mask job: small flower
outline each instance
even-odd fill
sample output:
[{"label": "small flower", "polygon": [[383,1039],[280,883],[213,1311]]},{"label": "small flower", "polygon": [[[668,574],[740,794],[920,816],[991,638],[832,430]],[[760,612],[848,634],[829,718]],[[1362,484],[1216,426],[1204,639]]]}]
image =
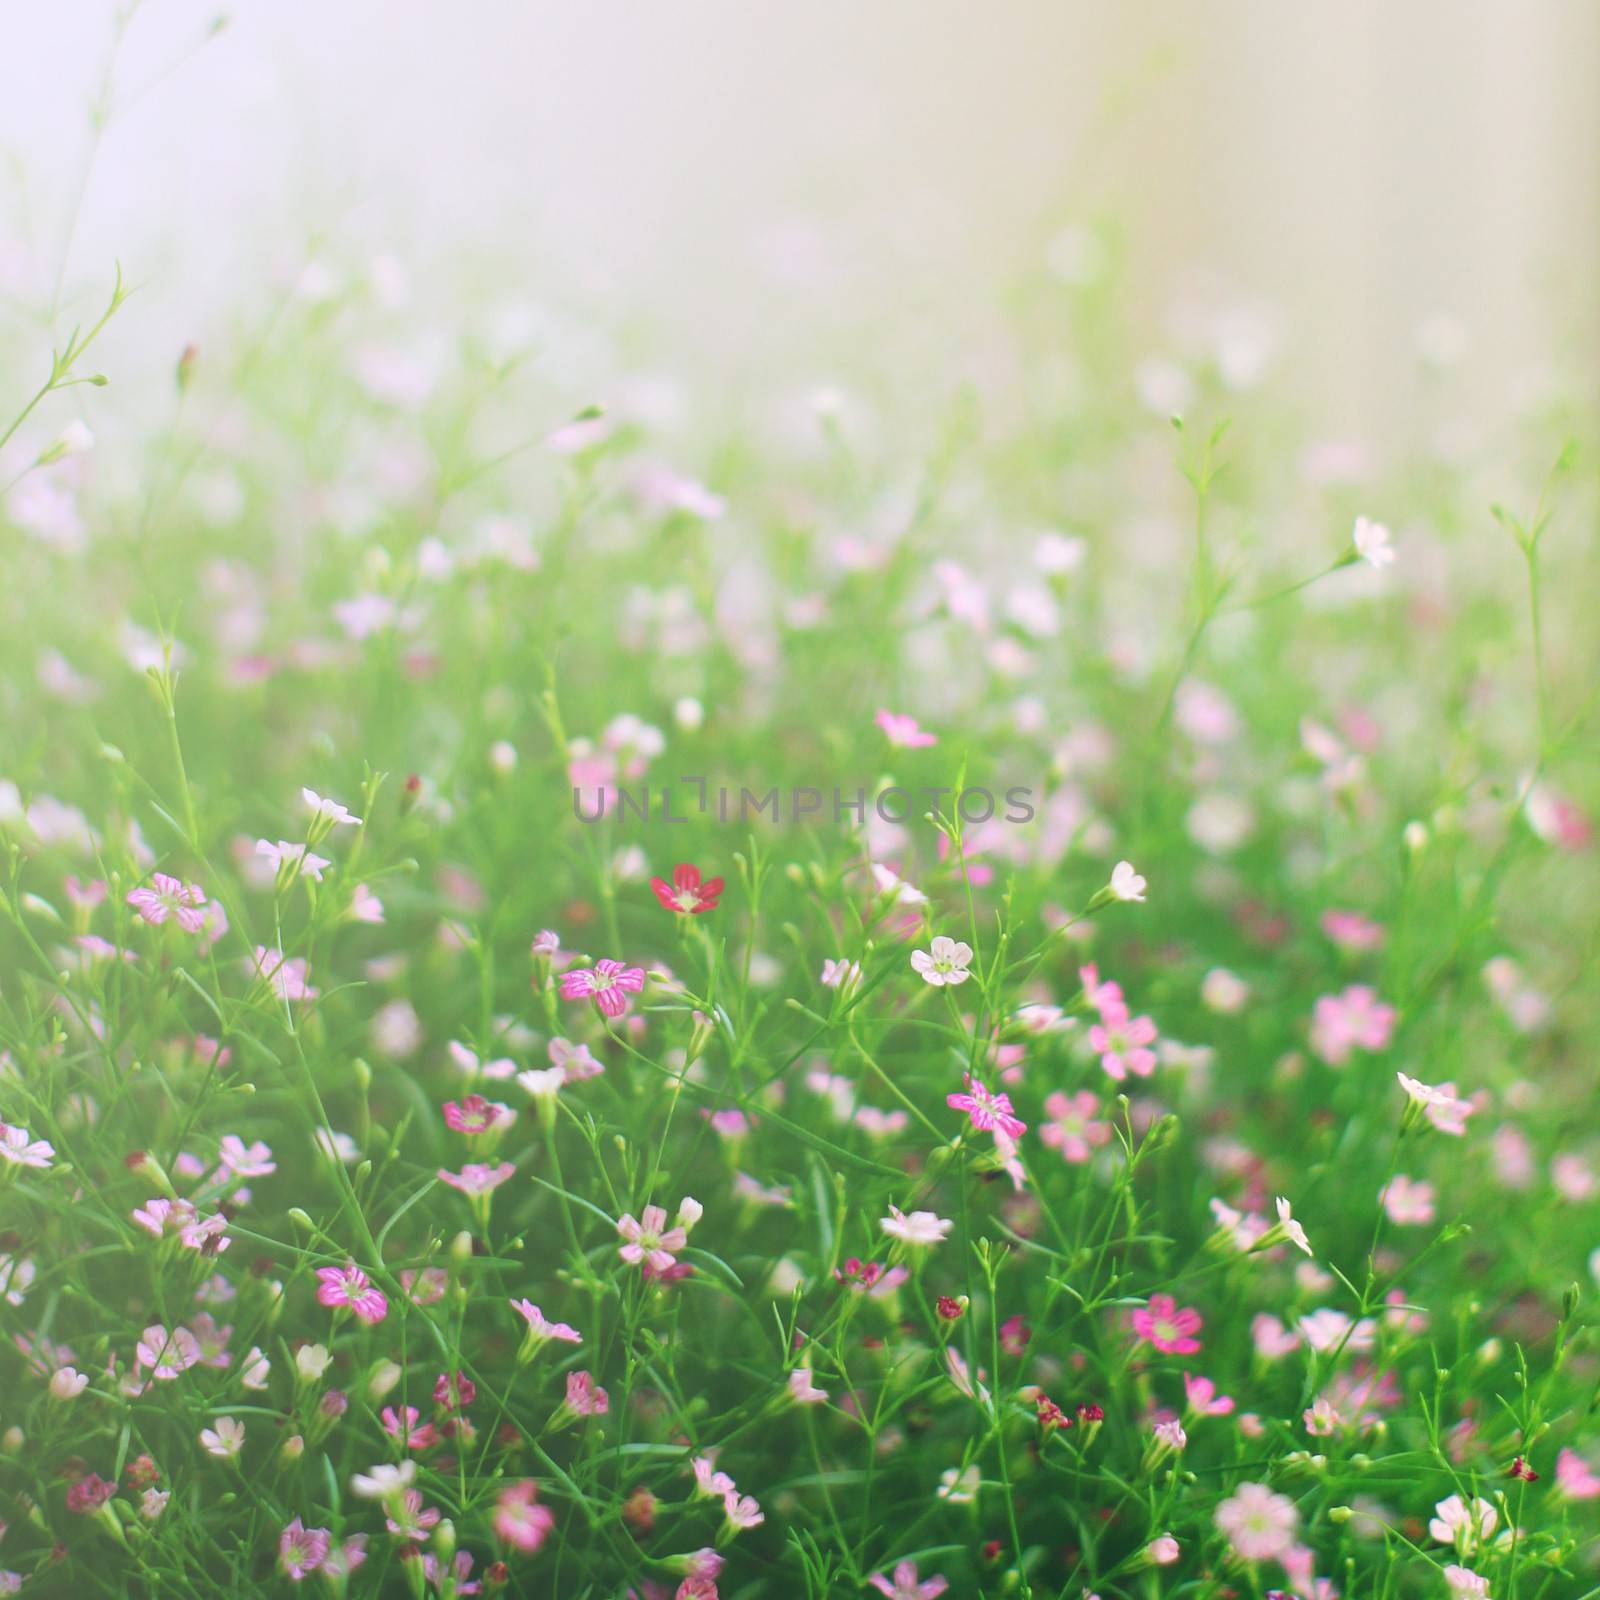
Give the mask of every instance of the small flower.
[{"label": "small flower", "polygon": [[1555,1469],[1555,1484],[1558,1494],[1569,1500],[1580,1501],[1600,1498],[1600,1474],[1596,1474],[1585,1459],[1572,1449],[1564,1448],[1558,1454]]},{"label": "small flower", "polygon": [[949,1584],[944,1577],[936,1575],[925,1580],[919,1581],[917,1564],[909,1560],[898,1562],[894,1569],[892,1580],[881,1572],[872,1575],[867,1581],[890,1600],[935,1600],[947,1590]]},{"label": "small flower", "polygon": [[525,1319],[528,1330],[525,1339],[524,1350],[535,1349],[547,1341],[556,1340],[578,1344],[582,1342],[582,1336],[576,1329],[562,1322],[553,1322],[546,1319],[540,1308],[527,1299],[509,1302]]},{"label": "small flower", "polygon": [[300,875],[319,883],[323,881],[323,871],[332,864],[330,860],[313,853],[306,844],[279,840],[275,843],[264,838],[257,841],[255,854],[272,860],[278,874],[297,867]]},{"label": "small flower", "polygon": [[493,1166],[483,1163],[467,1163],[459,1173],[452,1173],[442,1168],[438,1169],[437,1176],[440,1180],[470,1196],[482,1196],[490,1193],[514,1174],[516,1168],[512,1162],[506,1161]]},{"label": "small flower", "polygon": [[891,745],[900,748],[925,748],[937,744],[937,736],[921,729],[916,719],[908,715],[879,709],[874,720]]},{"label": "small flower", "polygon": [[232,1416],[218,1417],[215,1429],[210,1428],[202,1429],[199,1435],[199,1442],[208,1453],[221,1459],[232,1459],[238,1456],[242,1448],[245,1435],[244,1425]]},{"label": "small flower", "polygon": [[972,1128],[981,1131],[999,1131],[1012,1140],[1019,1138],[1026,1130],[1026,1125],[1015,1116],[1009,1097],[1003,1093],[992,1093],[979,1081],[968,1076],[966,1080],[966,1092],[947,1095],[947,1105],[951,1108],[968,1112]]},{"label": "small flower", "polygon": [[1119,999],[1114,1005],[1108,1002],[1101,1006],[1102,1021],[1092,1026],[1088,1032],[1089,1047],[1100,1056],[1102,1069],[1115,1081],[1123,1081],[1130,1073],[1137,1077],[1149,1077],[1157,1065],[1157,1055],[1150,1047],[1157,1038],[1157,1027],[1149,1016],[1130,1017]]},{"label": "small flower", "polygon": [[330,826],[346,825],[360,826],[363,820],[351,814],[345,806],[331,799],[320,796],[308,788],[302,788],[302,798],[312,813],[314,819]]},{"label": "small flower", "polygon": [[1480,1497],[1468,1503],[1461,1495],[1453,1495],[1435,1504],[1435,1516],[1429,1521],[1429,1532],[1436,1541],[1454,1546],[1459,1553],[1467,1556],[1490,1540],[1498,1524],[1499,1512],[1491,1502]]},{"label": "small flower", "polygon": [[1125,902],[1143,903],[1146,898],[1147,879],[1137,873],[1130,861],[1123,860],[1117,863],[1113,870],[1109,886],[1111,895],[1118,901]]},{"label": "small flower", "polygon": [[1231,1414],[1235,1407],[1235,1402],[1231,1397],[1218,1394],[1215,1383],[1208,1377],[1192,1375],[1186,1371],[1183,1375],[1188,1408],[1193,1416],[1218,1416]]},{"label": "small flower", "polygon": [[521,1480],[504,1487],[498,1495],[493,1516],[495,1534],[506,1543],[525,1554],[535,1552],[554,1528],[554,1517],[549,1509],[537,1503],[537,1484],[532,1480]]},{"label": "small flower", "polygon": [[971,946],[942,935],[933,938],[929,951],[913,951],[910,964],[932,986],[958,985],[968,980],[973,953]]},{"label": "small flower", "polygon": [[1192,1354],[1199,1351],[1200,1343],[1194,1336],[1203,1325],[1201,1315],[1192,1308],[1179,1308],[1172,1297],[1160,1294],[1151,1296],[1147,1306],[1136,1308],[1132,1314],[1132,1326],[1139,1338],[1153,1344],[1157,1350],[1170,1354]]},{"label": "small flower", "polygon": [[45,1140],[33,1140],[26,1129],[19,1126],[0,1124],[0,1161],[11,1165],[43,1170],[51,1166],[55,1153],[53,1145]]},{"label": "small flower", "polygon": [[930,1247],[944,1240],[954,1226],[953,1220],[941,1219],[932,1211],[918,1210],[906,1214],[891,1204],[888,1216],[880,1219],[880,1227],[884,1233],[908,1245],[920,1247]]},{"label": "small flower", "polygon": [[372,1467],[367,1474],[353,1474],[351,1481],[351,1490],[359,1498],[382,1501],[396,1497],[415,1480],[417,1465],[414,1460],[407,1459],[398,1464],[381,1463]]},{"label": "small flower", "polygon": [[858,963],[842,958],[824,960],[819,980],[823,986],[847,992],[858,984],[861,978],[861,969]]},{"label": "small flower", "polygon": [[826,1402],[828,1393],[814,1384],[812,1368],[800,1367],[791,1371],[787,1380],[789,1395],[799,1404],[814,1404]]},{"label": "small flower", "polygon": [[1358,516],[1355,520],[1352,533],[1352,542],[1358,557],[1376,569],[1381,569],[1394,562],[1396,554],[1390,543],[1390,531],[1385,525],[1372,521],[1364,516]]},{"label": "small flower", "polygon": [[1261,1247],[1286,1239],[1309,1257],[1313,1253],[1303,1227],[1292,1215],[1290,1202],[1280,1195],[1275,1202],[1279,1221],[1263,1236]]},{"label": "small flower", "polygon": [[590,969],[572,969],[563,975],[560,982],[560,996],[566,1000],[592,998],[598,1009],[608,1018],[618,1017],[627,1010],[627,994],[642,992],[646,976],[642,967],[628,967],[613,959],[601,959]]},{"label": "small flower", "polygon": [[718,877],[703,881],[699,869],[692,864],[682,863],[674,867],[671,884],[659,877],[651,878],[651,887],[664,909],[681,914],[700,914],[717,908],[725,879]]},{"label": "small flower", "polygon": [[1457,1099],[1454,1083],[1448,1082],[1437,1086],[1426,1084],[1397,1071],[1397,1079],[1408,1096],[1408,1118],[1420,1113],[1439,1131],[1458,1136],[1464,1133],[1466,1121],[1474,1109],[1471,1103]]},{"label": "small flower", "polygon": [[279,1567],[283,1574],[293,1581],[298,1582],[322,1565],[328,1554],[331,1543],[331,1533],[325,1529],[306,1529],[297,1517],[283,1529],[279,1539],[278,1554]]},{"label": "small flower", "polygon": [[323,1306],[333,1308],[349,1308],[359,1320],[372,1325],[385,1319],[388,1309],[387,1298],[372,1285],[367,1275],[352,1262],[341,1268],[318,1268],[316,1274],[319,1280],[317,1299]]},{"label": "small flower", "polygon": [[1404,1174],[1396,1174],[1378,1196],[1390,1220],[1400,1226],[1417,1226],[1430,1224],[1435,1218],[1435,1189],[1430,1182],[1415,1180]]},{"label": "small flower", "polygon": [[618,1219],[617,1230],[624,1242],[619,1248],[619,1255],[629,1264],[647,1266],[656,1272],[665,1272],[674,1265],[676,1254],[687,1246],[687,1230],[682,1226],[667,1227],[667,1213],[659,1205],[646,1205],[639,1221],[629,1213]]},{"label": "small flower", "polygon": [[205,924],[207,899],[199,886],[162,873],[154,873],[149,887],[142,886],[129,891],[126,900],[147,924],[160,925],[172,917],[186,933],[199,933]]},{"label": "small flower", "polygon": [[1161,1566],[1173,1564],[1180,1558],[1181,1550],[1178,1541],[1170,1534],[1163,1534],[1150,1542],[1145,1548],[1144,1555],[1151,1564]]},{"label": "small flower", "polygon": [[1300,1515],[1293,1501],[1262,1484],[1246,1482],[1240,1485],[1234,1494],[1217,1507],[1214,1517],[1215,1525],[1228,1539],[1236,1556],[1245,1561],[1280,1561],[1294,1545]]},{"label": "small flower", "polygon": [[1113,1136],[1111,1122],[1096,1119],[1094,1115],[1099,1109],[1099,1101],[1091,1091],[1081,1090],[1070,1096],[1057,1089],[1044,1101],[1044,1111],[1051,1120],[1040,1126],[1039,1137],[1047,1146],[1059,1150],[1063,1159],[1070,1163],[1081,1164],[1090,1161],[1094,1149],[1107,1145]]},{"label": "small flower", "polygon": [[606,1390],[595,1383],[592,1374],[587,1371],[572,1371],[567,1375],[565,1408],[574,1417],[586,1417],[606,1414],[609,1408],[609,1398]]},{"label": "small flower", "polygon": [[135,1369],[150,1368],[154,1379],[173,1380],[201,1359],[200,1343],[188,1328],[176,1327],[170,1332],[162,1325],[153,1325],[145,1328],[135,1351]]},{"label": "small flower", "polygon": [[88,1382],[87,1376],[70,1366],[64,1366],[57,1369],[50,1378],[48,1387],[52,1397],[61,1401],[67,1401],[75,1398],[82,1393]]},{"label": "small flower", "polygon": [[1449,1600],[1492,1600],[1487,1579],[1458,1564],[1449,1564],[1442,1570],[1449,1594]]},{"label": "small flower", "polygon": [[253,958],[253,969],[256,976],[268,983],[284,1002],[309,1000],[317,998],[320,991],[308,985],[308,962],[302,958],[286,958],[281,951],[257,945]]}]

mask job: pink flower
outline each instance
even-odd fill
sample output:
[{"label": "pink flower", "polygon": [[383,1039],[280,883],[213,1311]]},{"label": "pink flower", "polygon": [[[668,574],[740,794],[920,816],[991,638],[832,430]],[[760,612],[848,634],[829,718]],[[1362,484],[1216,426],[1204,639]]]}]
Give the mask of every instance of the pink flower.
[{"label": "pink flower", "polygon": [[0,1162],[42,1170],[51,1166],[54,1155],[54,1147],[49,1141],[32,1139],[26,1128],[0,1123]]},{"label": "pink flower", "polygon": [[341,1268],[317,1268],[317,1276],[320,1281],[317,1298],[321,1305],[332,1308],[348,1308],[359,1320],[374,1325],[386,1317],[388,1309],[387,1298],[372,1285],[367,1275],[352,1262]]},{"label": "pink flower", "polygon": [[574,1416],[583,1417],[606,1414],[609,1407],[609,1398],[606,1390],[595,1384],[592,1374],[584,1370],[568,1373],[566,1384],[566,1407]]},{"label": "pink flower", "polygon": [[159,925],[173,917],[184,931],[194,933],[201,931],[205,922],[206,897],[199,886],[162,873],[154,873],[150,887],[141,886],[130,891],[126,898],[146,924]]},{"label": "pink flower", "polygon": [[1090,964],[1080,968],[1079,975],[1087,1003],[1105,1018],[1108,1012],[1119,1018],[1126,1016],[1126,1009],[1120,985],[1111,980],[1101,983],[1096,965]]},{"label": "pink flower", "polygon": [[414,1488],[405,1488],[398,1501],[390,1500],[386,1508],[386,1525],[390,1533],[396,1537],[415,1542],[424,1542],[441,1519],[441,1512],[436,1508],[424,1508],[421,1490]]},{"label": "pink flower", "polygon": [[1130,1073],[1138,1077],[1149,1077],[1157,1065],[1157,1056],[1149,1047],[1157,1039],[1157,1027],[1147,1015],[1129,1019],[1126,1009],[1118,1002],[1115,1007],[1108,1005],[1101,1007],[1102,1023],[1092,1026],[1088,1035],[1091,1048],[1100,1055],[1102,1069],[1115,1081],[1122,1081]]},{"label": "pink flower", "polygon": [[1565,1498],[1576,1501],[1600,1498],[1600,1475],[1596,1474],[1585,1459],[1572,1449],[1564,1448],[1558,1454],[1554,1471],[1556,1490]]},{"label": "pink flower", "polygon": [[728,1525],[736,1531],[755,1527],[764,1522],[764,1515],[758,1503],[752,1496],[739,1494],[736,1488],[730,1487],[723,1496],[725,1518]]},{"label": "pink flower", "polygon": [[639,967],[626,967],[620,962],[610,959],[601,959],[590,969],[573,969],[564,974],[560,983],[561,998],[568,1000],[591,998],[604,1016],[612,1018],[622,1015],[627,1009],[627,994],[641,992],[645,982],[645,971]]},{"label": "pink flower", "polygon": [[384,1407],[381,1416],[383,1429],[388,1435],[401,1441],[409,1449],[418,1450],[430,1448],[439,1441],[437,1430],[431,1422],[419,1426],[420,1413],[417,1407],[405,1406],[398,1412],[392,1407]]},{"label": "pink flower", "polygon": [[284,1575],[293,1581],[298,1582],[322,1565],[328,1554],[331,1542],[329,1529],[304,1529],[301,1518],[297,1517],[282,1530],[278,1547],[279,1566]]},{"label": "pink flower", "polygon": [[881,710],[876,715],[875,722],[893,746],[904,748],[924,748],[937,744],[937,735],[922,730],[916,720],[908,715]]},{"label": "pink flower", "polygon": [[1051,1093],[1044,1102],[1044,1110],[1051,1120],[1040,1127],[1039,1136],[1046,1145],[1059,1150],[1064,1160],[1077,1165],[1090,1161],[1093,1149],[1109,1143],[1113,1131],[1110,1122],[1093,1119],[1100,1106],[1092,1091],[1082,1090],[1070,1096],[1059,1090]]},{"label": "pink flower", "polygon": [[651,878],[651,887],[664,909],[681,914],[698,914],[717,908],[724,885],[724,878],[718,877],[703,881],[699,869],[692,864],[682,863],[674,868],[671,884],[659,877]]},{"label": "pink flower", "polygon": [[1389,1219],[1398,1225],[1425,1225],[1431,1223],[1435,1217],[1434,1187],[1431,1183],[1412,1179],[1404,1174],[1396,1174],[1380,1195]]},{"label": "pink flower", "polygon": [[812,1369],[808,1367],[800,1367],[791,1371],[788,1377],[788,1389],[791,1396],[798,1404],[814,1404],[826,1402],[828,1394],[814,1383]]},{"label": "pink flower", "polygon": [[316,999],[320,991],[307,983],[308,963],[302,958],[286,958],[281,951],[257,945],[254,952],[253,967],[255,975],[269,984],[281,999],[287,1002]]},{"label": "pink flower", "polygon": [[947,1579],[937,1575],[919,1582],[917,1565],[907,1559],[898,1563],[894,1570],[892,1580],[881,1572],[872,1575],[868,1581],[890,1600],[936,1600],[948,1587]]},{"label": "pink flower", "polygon": [[1240,1485],[1234,1494],[1217,1507],[1214,1518],[1217,1527],[1228,1539],[1236,1555],[1244,1561],[1282,1560],[1293,1544],[1299,1520],[1298,1510],[1293,1501],[1261,1484],[1248,1482]]},{"label": "pink flower", "polygon": [[515,1481],[500,1491],[493,1516],[493,1526],[498,1537],[519,1551],[531,1553],[537,1550],[553,1529],[554,1517],[549,1509],[537,1503],[537,1484],[531,1479]]},{"label": "pink flower", "polygon": [[487,1195],[513,1175],[516,1166],[510,1162],[502,1162],[495,1166],[482,1163],[470,1163],[465,1165],[459,1174],[440,1168],[437,1173],[439,1179],[470,1196]]},{"label": "pink flower", "polygon": [[1228,1415],[1234,1410],[1235,1402],[1231,1397],[1219,1395],[1213,1381],[1204,1376],[1194,1377],[1186,1371],[1183,1375],[1188,1406],[1191,1413],[1197,1416],[1215,1416]]},{"label": "pink flower", "polygon": [[967,1076],[965,1093],[947,1095],[947,1105],[953,1109],[962,1110],[968,1113],[973,1128],[980,1131],[1000,1131],[1013,1140],[1019,1137],[1026,1131],[1026,1125],[1014,1115],[1013,1108],[1008,1096],[1003,1093],[992,1093],[980,1081]]},{"label": "pink flower", "polygon": [[1342,1066],[1356,1047],[1366,1051],[1377,1051],[1386,1048],[1392,1036],[1397,1014],[1394,1007],[1380,1001],[1372,987],[1352,984],[1337,995],[1324,995],[1315,1002],[1311,1027],[1311,1047],[1329,1065]]},{"label": "pink flower", "polygon": [[142,1337],[135,1348],[136,1368],[150,1368],[155,1379],[172,1380],[201,1360],[201,1351],[195,1335],[188,1328],[176,1327],[169,1333],[163,1325],[153,1325],[144,1329]]},{"label": "pink flower", "polygon": [[562,1322],[551,1322],[545,1318],[540,1308],[527,1299],[509,1302],[524,1318],[528,1325],[528,1340],[540,1343],[554,1339],[578,1344],[582,1342],[582,1336],[576,1329]]},{"label": "pink flower", "polygon": [[1325,913],[1321,919],[1321,927],[1331,941],[1348,951],[1369,951],[1383,944],[1385,935],[1382,926],[1357,912],[1333,909]]},{"label": "pink flower", "polygon": [[1132,1326],[1139,1338],[1153,1344],[1157,1350],[1170,1354],[1194,1354],[1202,1347],[1194,1336],[1203,1325],[1201,1315],[1192,1308],[1178,1308],[1172,1296],[1152,1295],[1147,1306],[1136,1308],[1132,1314]]},{"label": "pink flower", "polygon": [[624,1215],[617,1223],[618,1232],[625,1242],[618,1248],[623,1261],[636,1265],[647,1265],[659,1273],[673,1267],[676,1253],[684,1249],[687,1242],[687,1231],[679,1225],[667,1230],[667,1216],[663,1207],[648,1204],[643,1210],[641,1219],[636,1221],[631,1214]]}]

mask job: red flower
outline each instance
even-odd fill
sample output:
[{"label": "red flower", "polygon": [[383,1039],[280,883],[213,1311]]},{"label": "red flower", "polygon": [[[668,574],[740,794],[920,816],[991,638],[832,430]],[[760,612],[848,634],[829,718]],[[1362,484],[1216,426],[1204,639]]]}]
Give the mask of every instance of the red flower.
[{"label": "red flower", "polygon": [[681,914],[697,914],[717,908],[724,885],[724,878],[718,877],[703,881],[699,869],[691,864],[683,863],[675,867],[671,885],[659,877],[651,879],[651,886],[665,909]]},{"label": "red flower", "polygon": [[1529,1466],[1521,1456],[1515,1458],[1508,1472],[1509,1476],[1529,1482],[1537,1481],[1540,1475]]}]

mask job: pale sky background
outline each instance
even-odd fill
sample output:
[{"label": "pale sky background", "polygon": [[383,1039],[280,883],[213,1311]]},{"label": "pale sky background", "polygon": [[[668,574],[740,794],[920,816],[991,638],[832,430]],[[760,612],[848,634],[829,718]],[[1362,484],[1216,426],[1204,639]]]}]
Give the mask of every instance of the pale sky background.
[{"label": "pale sky background", "polygon": [[[933,344],[999,298],[1065,222],[1112,213],[1124,225],[1142,343],[1161,349],[1173,301],[1197,281],[1282,310],[1286,379],[1329,424],[1372,426],[1412,403],[1417,324],[1444,310],[1470,333],[1463,392],[1492,411],[1529,367],[1595,335],[1600,259],[1600,7],[1583,0],[1008,0],[811,0],[803,6],[736,0],[572,4],[519,0],[245,0],[204,49],[192,50],[224,7],[206,0],[144,0],[116,59],[117,109],[89,176],[69,260],[68,287],[101,282],[116,255],[147,288],[119,336],[167,359],[217,310],[256,294],[321,225],[348,251],[395,250],[426,280],[435,266],[475,258],[534,297],[575,294],[653,332],[655,352],[737,363],[762,344],[819,350],[865,310],[904,322]],[[113,31],[108,0],[4,1],[0,144],[11,165],[0,206],[0,282],[35,298],[58,257],[89,147],[86,116]],[[457,279],[435,311],[451,320]]]}]

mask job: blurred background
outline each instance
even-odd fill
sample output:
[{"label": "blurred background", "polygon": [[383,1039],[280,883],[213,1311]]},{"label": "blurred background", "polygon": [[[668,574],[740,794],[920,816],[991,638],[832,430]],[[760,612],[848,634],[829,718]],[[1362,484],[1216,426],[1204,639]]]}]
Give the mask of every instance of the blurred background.
[{"label": "blurred background", "polygon": [[936,370],[1032,277],[1119,274],[1136,349],[1219,339],[1244,381],[1266,366],[1318,426],[1402,430],[1439,365],[1454,367],[1455,399],[1491,418],[1561,355],[1591,367],[1600,258],[1600,8],[1584,0],[1209,0],[974,4],[967,0],[817,0],[794,8],[721,0],[579,6],[524,0],[274,0],[242,7],[220,29],[210,0],[145,0],[131,17],[105,0],[11,7],[0,64],[0,141],[7,158],[0,222],[0,286],[19,315],[57,307],[57,329],[100,295],[117,256],[143,295],[111,332],[120,359],[163,369],[212,315],[248,302],[264,275],[290,282],[315,244],[339,260],[380,253],[405,268],[395,287],[446,328],[490,278],[540,306],[578,307],[673,370],[727,376],[759,363],[844,360],[865,324]]}]

